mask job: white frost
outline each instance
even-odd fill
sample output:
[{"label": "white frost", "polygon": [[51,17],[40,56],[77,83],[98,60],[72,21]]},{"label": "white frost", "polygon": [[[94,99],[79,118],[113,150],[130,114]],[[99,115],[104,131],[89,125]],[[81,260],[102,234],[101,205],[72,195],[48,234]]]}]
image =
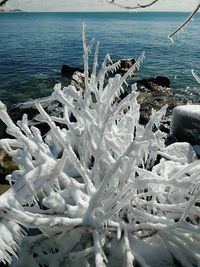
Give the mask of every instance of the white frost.
[{"label": "white frost", "polygon": [[[48,100],[53,105],[38,101],[36,105],[40,115],[36,117],[49,125],[50,130],[44,138],[35,126],[30,127],[26,115],[15,125],[7,113],[5,105],[0,102],[0,115],[13,139],[0,140],[0,145],[13,159],[20,168],[7,177],[13,184],[9,190],[0,197],[0,260],[10,262],[12,267],[27,266],[27,261],[32,267],[47,266],[68,266],[72,267],[105,266],[113,267],[132,266],[137,262],[142,266],[163,266],[167,255],[171,255],[185,267],[191,266],[199,261],[200,255],[199,241],[200,237],[199,217],[200,185],[200,164],[189,144],[175,144],[165,148],[165,135],[159,129],[159,124],[166,111],[166,106],[157,112],[153,110],[150,120],[146,126],[139,125],[140,107],[137,101],[137,92],[133,91],[123,101],[119,97],[127,78],[135,73],[143,59],[143,53],[124,76],[118,75],[108,79],[107,74],[118,67],[119,62],[113,64],[107,54],[100,70],[97,69],[99,44],[97,43],[92,70],[90,74],[88,59],[92,43],[87,46],[84,25],[83,34],[85,91],[79,91],[72,85],[62,88],[60,84],[56,85],[53,94]],[[27,236],[23,235],[20,229],[26,230]],[[55,102],[59,103],[59,109],[55,108]],[[19,259],[12,257],[17,252]],[[172,256],[168,259],[172,267]],[[10,227],[14,225],[14,232]]]}]

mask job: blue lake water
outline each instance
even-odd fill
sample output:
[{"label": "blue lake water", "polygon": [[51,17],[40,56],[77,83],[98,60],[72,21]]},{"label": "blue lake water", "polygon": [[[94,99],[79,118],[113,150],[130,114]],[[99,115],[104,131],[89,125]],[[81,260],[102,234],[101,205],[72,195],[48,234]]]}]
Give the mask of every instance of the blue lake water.
[{"label": "blue lake water", "polygon": [[82,22],[85,21],[88,25],[88,40],[92,37],[100,41],[100,62],[106,53],[110,53],[112,60],[132,57],[136,58],[140,55],[142,51],[145,51],[146,57],[136,78],[141,77],[147,77],[159,75],[168,75],[172,83],[172,87],[178,90],[182,89],[183,95],[185,90],[193,92],[194,88],[200,87],[191,75],[191,69],[195,69],[197,73],[200,73],[200,36],[199,32],[200,24],[200,14],[196,15],[194,21],[191,22],[180,35],[175,38],[175,43],[173,44],[167,39],[168,34],[185,19],[188,14],[184,13],[163,13],[124,12],[120,13],[0,13],[0,99],[7,104],[17,103],[30,99],[48,95],[56,82],[62,81],[64,86],[65,82],[60,75],[60,70],[63,63],[69,64],[73,66],[82,66]]}]

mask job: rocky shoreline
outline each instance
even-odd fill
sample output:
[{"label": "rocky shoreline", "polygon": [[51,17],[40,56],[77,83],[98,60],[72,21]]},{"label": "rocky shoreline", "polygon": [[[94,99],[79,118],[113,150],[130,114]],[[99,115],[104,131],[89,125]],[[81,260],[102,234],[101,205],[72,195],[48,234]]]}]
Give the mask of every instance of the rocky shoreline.
[{"label": "rocky shoreline", "polygon": [[[161,121],[160,130],[167,133],[166,146],[178,141],[188,141],[180,137],[180,134],[173,135],[171,131],[171,121],[172,113],[175,107],[179,106],[183,106],[187,104],[187,99],[176,94],[174,90],[171,87],[170,79],[165,76],[157,76],[136,81],[136,89],[139,93],[138,98],[138,102],[140,105],[140,123],[144,125],[148,122],[152,111],[152,109],[159,110],[162,106],[166,105],[168,106],[167,111],[166,118]],[[23,114],[27,114],[29,119],[34,125],[40,129],[43,136],[48,132],[49,128],[45,122],[36,122],[35,117],[37,117],[38,112],[34,105],[34,101],[31,101],[11,106],[9,110],[9,114],[15,123],[19,120],[21,120]],[[11,173],[18,168],[17,167],[10,157],[8,157],[7,153],[0,149],[0,194],[5,191],[6,191],[8,187],[8,183],[5,179],[6,175]],[[64,66],[61,71],[62,75],[66,75],[71,76],[71,84],[75,85],[78,90],[84,90],[84,77],[81,69],[68,66]],[[59,108],[59,103],[54,102],[49,98],[43,98],[42,101],[45,108],[49,109],[49,102],[51,102],[51,112],[58,112]],[[123,61],[122,67],[117,70],[118,73],[123,74],[126,70],[133,62],[134,65],[134,60],[127,62],[127,66]],[[0,139],[10,137],[6,132],[2,124],[0,136]],[[122,99],[129,93],[126,91],[118,97]],[[197,146],[200,142],[196,144]]]},{"label": "rocky shoreline", "polygon": [[[151,114],[152,109],[159,110],[162,106],[166,105],[168,106],[166,115],[166,119],[164,120],[162,128],[165,132],[170,133],[170,123],[173,109],[177,106],[184,105],[188,104],[188,99],[184,96],[179,95],[181,94],[176,94],[176,91],[171,88],[171,84],[170,79],[166,76],[156,76],[135,81],[134,86],[134,90],[139,92],[138,98],[138,102],[140,105],[140,123],[144,125],[148,122]],[[9,109],[9,114],[15,123],[19,120],[21,120],[23,114],[27,114],[29,120],[36,124],[44,136],[49,129],[46,123],[41,122],[39,123],[33,119],[37,116],[38,112],[34,104],[35,100],[22,103],[12,105]],[[65,65],[61,70],[61,74],[67,76],[71,79],[71,84],[75,86],[79,90],[84,90],[84,76],[82,72],[83,70],[79,68],[75,68],[68,65]],[[50,97],[40,99],[45,107],[52,110],[52,112],[56,112],[56,109],[59,109],[57,102],[51,102]],[[4,138],[8,136],[5,127],[1,122],[0,138]],[[125,91],[119,96],[119,100],[124,98],[130,92],[130,88],[125,88]],[[122,69],[118,68],[117,71],[118,73],[123,74],[126,70],[124,62]],[[54,108],[49,108],[49,100]],[[132,87],[133,85],[132,83],[127,86]],[[130,61],[127,68],[130,67]]]}]

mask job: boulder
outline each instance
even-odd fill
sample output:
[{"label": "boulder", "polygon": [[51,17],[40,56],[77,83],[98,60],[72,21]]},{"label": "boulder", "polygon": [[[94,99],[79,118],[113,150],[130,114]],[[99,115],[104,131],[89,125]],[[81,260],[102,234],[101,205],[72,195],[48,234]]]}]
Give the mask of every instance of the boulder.
[{"label": "boulder", "polygon": [[61,72],[62,76],[71,77],[73,76],[71,75],[75,74],[73,73],[77,71],[83,73],[84,71],[84,69],[77,67],[73,67],[69,65],[65,64],[63,64],[61,70]]},{"label": "boulder", "polygon": [[[115,74],[123,74],[127,72],[129,68],[130,68],[135,64],[136,60],[134,58],[130,58],[128,59],[121,59],[120,62],[119,66],[114,73]],[[112,62],[114,63],[118,62],[116,61]]]},{"label": "boulder", "polygon": [[79,71],[75,71],[72,76],[71,83],[71,84],[75,86],[77,90],[84,90],[85,88],[84,74],[83,73]]},{"label": "boulder", "polygon": [[[181,142],[177,142],[175,143],[170,145],[163,150],[158,152],[161,158],[160,159],[158,163],[154,165],[152,169],[152,173],[155,173],[160,176],[171,177],[176,173],[177,173],[177,170],[180,170],[193,162],[194,162],[199,159],[198,158],[193,148],[189,143]],[[190,169],[192,168],[188,168],[187,175],[192,175],[193,170]],[[179,202],[180,200],[180,194],[174,195]],[[161,193],[160,189],[159,188],[159,193]]]},{"label": "boulder", "polygon": [[141,91],[144,91],[144,89],[147,89],[151,91],[151,92],[162,93],[169,93],[171,92],[170,83],[170,79],[166,76],[157,76],[157,77],[145,79],[140,80],[136,81],[138,89]]},{"label": "boulder", "polygon": [[[177,141],[176,137],[172,134],[168,134],[166,137],[165,141],[165,145],[166,147],[172,144],[177,142]],[[162,131],[162,127],[160,130]]]},{"label": "boulder", "polygon": [[[140,92],[140,93],[137,98],[140,105],[140,122],[145,125],[148,121],[151,114],[151,112],[152,108],[156,110],[159,110],[162,106],[167,105],[168,105],[167,112],[167,117],[170,118],[172,114],[173,109],[177,106],[179,105],[183,105],[187,103],[187,100],[180,98],[175,95],[171,94],[158,94],[148,91],[144,92]],[[164,132],[169,132],[170,127],[169,122],[165,122],[165,128],[168,128],[168,130]]]},{"label": "boulder", "polygon": [[[71,84],[75,86],[78,90],[85,89],[84,76],[84,70],[79,68],[75,68],[68,65],[63,65],[61,71],[62,75],[65,76],[69,77],[71,74]],[[120,74],[122,75],[127,72],[130,67],[135,63],[135,59],[131,58],[129,59],[124,59],[120,60],[120,62],[119,66],[115,71],[111,73],[111,72],[109,73],[108,78],[111,77],[116,74]],[[116,62],[118,61],[114,61],[114,63]]]},{"label": "boulder", "polygon": [[[61,72],[62,76],[74,79],[73,75],[74,76],[75,74],[75,78],[78,74],[78,79],[83,75],[84,71],[84,69],[83,68],[75,67],[65,64],[63,64],[61,70]],[[110,71],[109,75],[112,76],[116,74],[120,74],[122,75],[127,72],[130,67],[132,67],[135,62],[136,62],[134,58],[131,58],[127,59],[121,59],[119,65],[120,66],[116,69],[117,70],[111,73]],[[113,63],[117,62],[118,61],[114,61]],[[81,79],[83,79],[82,76]],[[76,81],[76,78],[75,79]]]},{"label": "boulder", "polygon": [[12,105],[8,111],[10,116],[14,122],[18,122],[17,121],[22,119],[23,114],[27,114],[29,119],[31,120],[32,119],[38,114],[38,111],[35,106],[33,102],[31,103],[33,104],[29,104],[29,101],[26,101],[28,102],[16,104]]},{"label": "boulder", "polygon": [[171,131],[174,136],[179,140],[177,141],[186,142],[187,142],[193,145],[200,145],[200,105],[180,105],[182,106],[177,106],[173,111],[171,125]]},{"label": "boulder", "polygon": [[[28,115],[29,125],[33,125],[37,127],[41,132],[42,136],[43,136],[48,132],[50,128],[47,123],[36,120],[35,119],[38,115],[39,113],[35,105],[35,100],[31,100],[26,102],[12,105],[8,110],[8,112],[10,116],[14,123],[17,123],[18,120],[22,120],[23,113]],[[48,110],[53,110],[53,106],[55,109],[55,115],[57,109],[58,111],[60,103],[55,101],[53,102],[50,97],[45,97],[43,98],[38,99],[45,109],[45,110],[50,111]],[[5,126],[2,121],[2,131],[0,131],[0,138],[5,138],[9,137],[13,138],[6,132],[6,126]]]},{"label": "boulder", "polygon": [[174,143],[165,148],[164,151],[160,152],[161,156],[168,160],[172,160],[176,162],[180,162],[183,164],[189,164],[197,160],[198,159],[196,154],[191,144],[184,142],[177,142],[175,143]]},{"label": "boulder", "polygon": [[[42,136],[46,135],[50,129],[49,125],[48,125],[45,121],[41,120],[41,117],[35,105],[35,100],[31,100],[26,102],[12,105],[9,109],[8,112],[11,118],[16,125],[17,121],[21,121],[24,114],[27,114],[28,118],[28,125],[37,127],[40,131]],[[58,116],[62,113],[62,105],[59,101],[55,100],[50,96],[51,97],[45,97],[38,99],[37,99],[42,105],[49,115]],[[2,131],[0,131],[0,139],[5,138],[14,138],[6,132],[6,126],[5,126],[2,121]],[[72,114],[70,118],[70,121],[75,121],[73,114]],[[56,125],[60,125],[62,124],[56,123]],[[62,125],[63,128],[66,125]]]}]

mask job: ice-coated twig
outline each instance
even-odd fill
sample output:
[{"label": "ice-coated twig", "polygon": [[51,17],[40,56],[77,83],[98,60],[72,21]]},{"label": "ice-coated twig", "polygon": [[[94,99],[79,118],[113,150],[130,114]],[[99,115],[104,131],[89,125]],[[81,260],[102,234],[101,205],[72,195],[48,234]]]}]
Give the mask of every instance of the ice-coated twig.
[{"label": "ice-coated twig", "polygon": [[129,241],[127,228],[124,225],[124,242],[125,246],[126,260],[126,266],[128,267],[132,267],[134,266],[134,262],[133,264],[135,258],[130,247],[130,245]]},{"label": "ice-coated twig", "polygon": [[93,232],[94,247],[95,249],[95,262],[96,266],[103,267],[105,267],[106,266],[104,262],[103,253],[103,249],[102,251],[99,233],[95,230]]},{"label": "ice-coated twig", "polygon": [[79,218],[71,219],[63,217],[54,217],[53,215],[49,216],[40,214],[33,214],[29,212],[21,211],[20,211],[13,208],[8,210],[4,209],[4,213],[6,213],[5,217],[11,220],[18,222],[18,223],[30,228],[38,228],[47,226],[52,227],[74,227],[78,225],[81,225],[83,219]]},{"label": "ice-coated twig", "polygon": [[169,34],[168,38],[173,41],[173,36],[181,30],[187,25],[189,21],[191,21],[194,16],[198,11],[200,8],[200,3],[198,3],[198,4],[191,14],[189,15],[183,23],[170,34]]},{"label": "ice-coated twig", "polygon": [[163,243],[166,245],[169,251],[176,260],[181,263],[182,266],[187,267],[192,267],[193,265],[189,262],[184,253],[182,253],[182,251],[176,246],[168,240],[168,238],[171,239],[171,235],[169,238],[169,235],[165,233],[165,234],[163,233],[159,235],[163,238],[162,239]]},{"label": "ice-coated twig", "polygon": [[192,68],[191,72],[196,81],[200,84],[200,78]]}]

